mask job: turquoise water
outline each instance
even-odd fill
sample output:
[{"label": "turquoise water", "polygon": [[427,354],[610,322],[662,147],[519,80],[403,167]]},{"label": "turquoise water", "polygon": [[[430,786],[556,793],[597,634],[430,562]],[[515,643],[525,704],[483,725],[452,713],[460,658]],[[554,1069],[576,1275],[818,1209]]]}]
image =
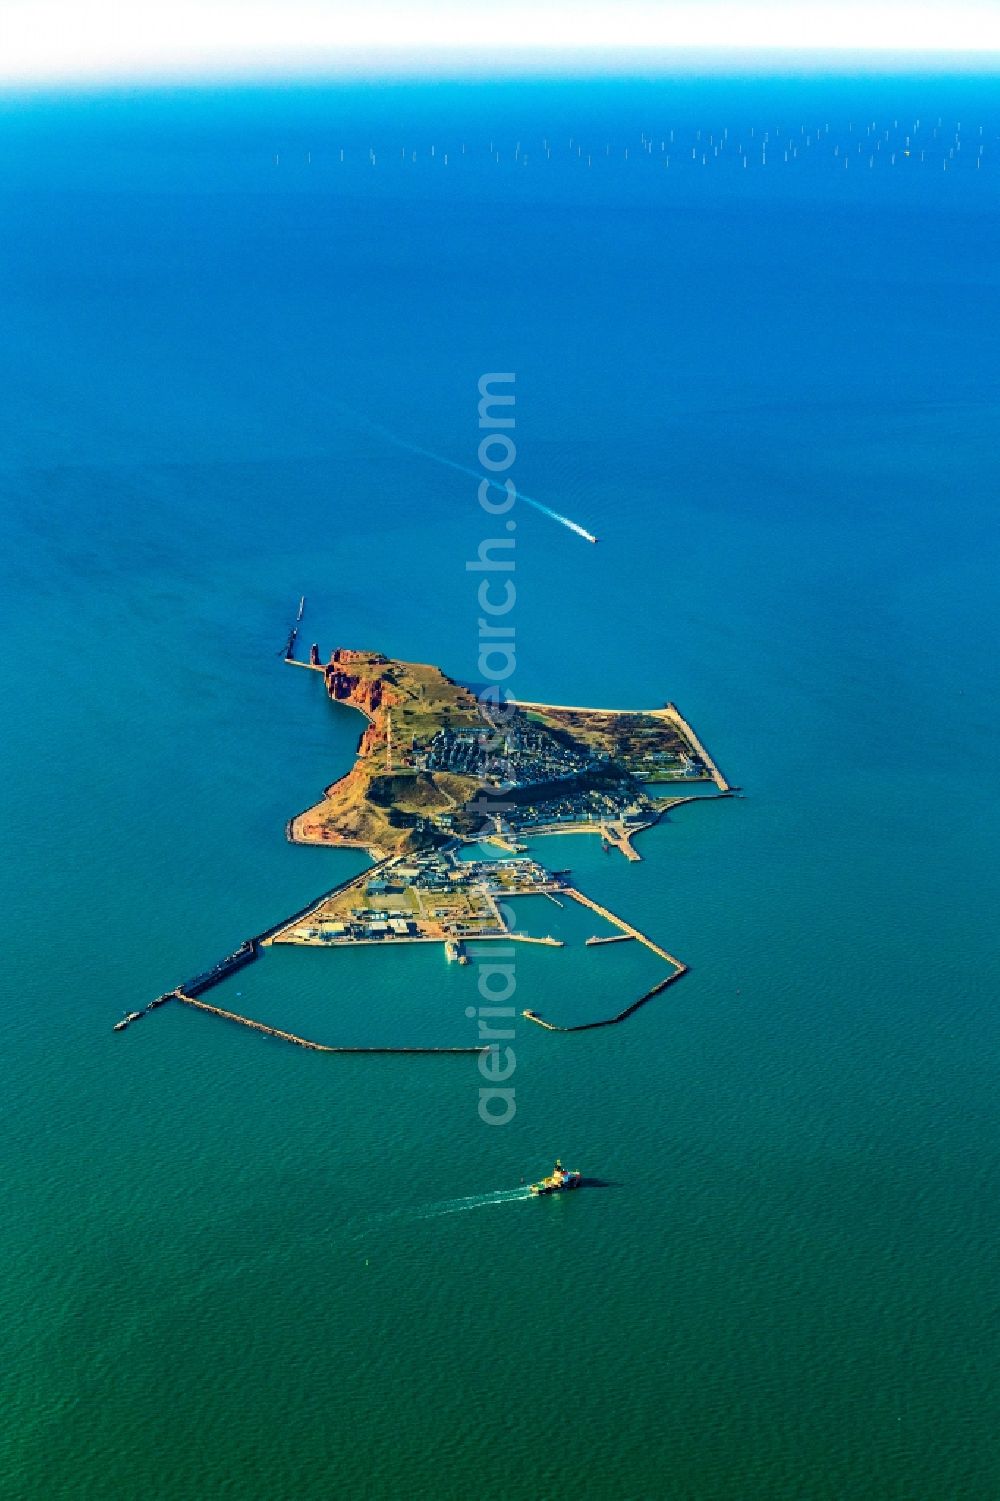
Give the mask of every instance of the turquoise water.
[{"label": "turquoise water", "polygon": [[[935,170],[845,172],[823,156],[789,169],[654,169],[637,147],[641,133],[833,121],[952,118],[996,141],[986,83],[875,79],[849,84],[552,87],[168,96],[8,102],[0,119],[5,658],[7,828],[2,1487],[15,1497],[674,1497],[702,1501],[984,1498],[995,1494],[996,951],[987,917],[997,874],[993,674],[998,220],[994,168]],[[517,1116],[502,1130],[481,1125],[473,1059],[324,1058],[171,1006],[117,1037],[112,1021],[363,865],[363,855],[290,848],[283,824],[349,764],[362,722],[277,658],[299,594],[307,594],[306,643],[373,645],[475,679],[478,611],[466,563],[484,534],[473,481],[393,447],[360,419],[475,467],[477,378],[483,370],[517,370],[518,482],[602,537],[596,549],[523,507],[517,512],[517,691],[527,699],[638,705],[676,699],[746,798],[686,806],[640,838],[637,866],[578,836],[540,840],[531,851],[690,963],[692,973],[618,1029],[560,1037],[517,1023]],[[326,1041],[473,1042],[477,974],[422,948],[394,954],[272,952],[217,994]],[[657,978],[636,946],[582,947],[597,922],[539,899],[521,905],[530,931],[566,936],[565,950],[517,949],[517,1001],[557,1020],[588,1019]],[[584,1193],[535,1204],[515,1192],[560,1154],[596,1182]],[[585,134],[616,149],[585,178],[567,140]],[[542,168],[537,141],[567,139]]]}]

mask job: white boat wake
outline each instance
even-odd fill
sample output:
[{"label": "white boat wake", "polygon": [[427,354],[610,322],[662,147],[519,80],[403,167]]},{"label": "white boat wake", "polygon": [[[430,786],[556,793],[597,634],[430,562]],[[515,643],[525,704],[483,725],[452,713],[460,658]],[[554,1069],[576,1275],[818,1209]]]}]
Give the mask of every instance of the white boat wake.
[{"label": "white boat wake", "polygon": [[354,1234],[358,1240],[363,1240],[378,1230],[389,1226],[415,1222],[490,1207],[495,1207],[525,1201],[531,1197],[530,1190],[526,1185],[511,1189],[505,1189],[428,1204],[402,1207],[373,1216],[363,1225],[356,1227]]},{"label": "white boat wake", "polygon": [[477,1209],[524,1201],[532,1196],[527,1186],[509,1190],[499,1190],[486,1194],[475,1195],[443,1202],[415,1212],[414,1218],[425,1219]]},{"label": "white boat wake", "polygon": [[[402,438],[383,425],[354,411],[341,402],[335,403],[356,422],[381,436],[395,446],[480,481],[484,481],[492,488],[503,494],[507,493],[507,482],[501,483],[474,469]],[[599,539],[581,525],[521,491],[516,489],[516,497],[540,513],[560,524],[590,543],[596,544]]]}]

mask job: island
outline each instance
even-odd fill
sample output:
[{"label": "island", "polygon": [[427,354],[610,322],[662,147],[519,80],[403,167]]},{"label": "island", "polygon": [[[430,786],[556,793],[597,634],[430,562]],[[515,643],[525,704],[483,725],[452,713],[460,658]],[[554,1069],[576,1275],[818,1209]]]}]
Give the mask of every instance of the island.
[{"label": "island", "polygon": [[493,704],[446,676],[439,667],[391,659],[379,652],[337,648],[323,665],[315,643],[305,666],[322,673],[329,698],[359,710],[367,720],[351,771],[327,788],[322,800],[290,821],[287,832],[292,842],[364,847],[380,858],[489,834],[515,842],[519,834],[594,832],[635,858],[630,835],[653,822],[680,798],[676,785],[712,781],[722,794],[733,790],[674,704],[648,710],[611,710],[513,701]]},{"label": "island", "polygon": [[[521,1016],[550,1032],[586,1031],[619,1023],[687,972],[687,966],[663,946],[574,887],[569,870],[550,871],[527,855],[525,841],[559,833],[599,836],[605,850],[640,860],[632,839],[680,804],[737,794],[675,703],[648,709],[614,709],[499,700],[448,677],[439,667],[391,658],[379,651],[337,647],[323,663],[315,643],[306,662],[295,657],[296,622],[285,650],[285,662],[321,675],[330,701],[359,711],[366,721],[351,769],[325,789],[322,799],[288,821],[285,834],[291,843],[367,849],[374,863],[242,944],[214,965],[115,1023],[116,1032],[173,999],[313,1051],[363,1053],[481,1053],[489,1047],[342,1046],[309,1040],[209,1003],[204,995],[269,948],[289,944],[330,948],[425,943],[442,945],[446,960],[463,964],[493,940],[562,946],[561,939],[516,928],[508,900],[532,896],[563,906],[568,899],[589,908],[615,931],[587,939],[588,946],[637,940],[662,960],[667,972],[648,991],[611,1014],[567,1027],[546,1019],[530,1007]],[[481,846],[498,846],[499,858]]]}]

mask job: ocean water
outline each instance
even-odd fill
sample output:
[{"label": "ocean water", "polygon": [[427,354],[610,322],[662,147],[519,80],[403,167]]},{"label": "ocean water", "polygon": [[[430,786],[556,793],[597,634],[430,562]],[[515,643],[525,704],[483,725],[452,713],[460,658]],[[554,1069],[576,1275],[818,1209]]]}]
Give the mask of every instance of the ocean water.
[{"label": "ocean water", "polygon": [[[995,768],[998,127],[990,80],[872,79],[262,90],[6,99],[0,112],[0,342],[6,825],[0,1476],[17,1498],[668,1497],[692,1501],[947,1501],[996,1495],[997,831]],[[619,1028],[559,1037],[517,1021],[516,1117],[502,1129],[481,1124],[474,1059],[315,1056],[174,1005],[115,1036],[112,1021],[366,863],[362,853],[292,849],[283,824],[350,764],[361,722],[278,656],[301,593],[306,644],[374,646],[477,679],[476,549],[486,535],[473,479],[406,450],[386,434],[476,468],[478,376],[516,371],[517,483],[601,537],[596,549],[523,505],[516,508],[516,692],[526,698],[623,706],[677,700],[746,797],[685,806],[640,839],[636,866],[572,835],[537,841],[532,852],[690,963],[691,973]],[[398,954],[270,952],[217,996],[327,1041],[473,1043],[477,973],[418,947]],[[521,905],[530,931],[565,936],[566,949],[517,949],[517,1002],[561,1022],[600,1016],[657,978],[635,946],[583,947],[597,920],[538,900]],[[519,1191],[559,1154],[593,1181],[585,1193],[534,1203]]]}]

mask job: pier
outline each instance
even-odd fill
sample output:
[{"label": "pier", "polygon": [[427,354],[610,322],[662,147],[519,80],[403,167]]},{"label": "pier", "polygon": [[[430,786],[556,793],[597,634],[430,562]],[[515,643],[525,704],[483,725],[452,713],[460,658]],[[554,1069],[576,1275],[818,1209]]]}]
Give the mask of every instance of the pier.
[{"label": "pier", "polygon": [[655,799],[657,810],[660,814],[671,811],[680,806],[701,801],[713,801],[737,796],[737,789],[728,787],[725,791],[719,791],[715,793],[698,793],[675,797],[667,796]]},{"label": "pier", "polygon": [[549,1031],[564,1033],[588,1031],[621,1023],[687,973],[689,967],[638,929],[573,887],[565,886],[562,890],[564,894],[595,912],[621,931],[616,934],[592,937],[586,940],[586,947],[634,940],[640,942],[672,967],[672,972],[649,988],[644,994],[621,1011],[609,1017],[568,1026],[562,1026],[548,1021],[533,1009],[524,1009],[521,1014],[524,1018]]},{"label": "pier", "polygon": [[595,912],[620,930],[624,935],[635,939],[660,957],[677,970],[683,971],[687,968],[682,961],[671,954],[638,929],[573,887],[563,887],[564,894]]},{"label": "pier", "polygon": [[631,862],[639,862],[642,858],[631,842],[633,835],[652,826],[656,819],[626,827],[622,822],[602,823],[600,829],[602,839],[619,850]]}]

